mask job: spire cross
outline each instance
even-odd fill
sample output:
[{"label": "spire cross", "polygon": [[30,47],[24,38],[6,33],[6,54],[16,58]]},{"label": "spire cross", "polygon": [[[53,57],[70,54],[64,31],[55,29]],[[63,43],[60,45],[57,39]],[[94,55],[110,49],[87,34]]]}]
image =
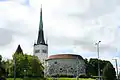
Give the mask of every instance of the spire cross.
[{"label": "spire cross", "polygon": [[42,9],[42,5],[41,3],[41,7]]}]

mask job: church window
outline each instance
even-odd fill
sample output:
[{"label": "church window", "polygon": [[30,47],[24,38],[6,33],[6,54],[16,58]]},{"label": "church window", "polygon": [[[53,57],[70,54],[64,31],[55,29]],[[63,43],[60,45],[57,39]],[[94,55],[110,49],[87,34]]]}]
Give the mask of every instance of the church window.
[{"label": "church window", "polygon": [[39,50],[35,50],[35,53],[39,53],[41,51]]},{"label": "church window", "polygon": [[47,53],[47,50],[42,50],[42,53]]}]

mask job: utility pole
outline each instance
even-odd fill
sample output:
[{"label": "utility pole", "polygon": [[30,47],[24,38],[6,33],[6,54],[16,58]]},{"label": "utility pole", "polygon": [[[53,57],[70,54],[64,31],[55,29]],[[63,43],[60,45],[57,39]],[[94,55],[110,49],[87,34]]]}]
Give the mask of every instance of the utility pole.
[{"label": "utility pole", "polygon": [[115,60],[116,66],[116,70],[117,80],[118,80],[118,76],[119,72],[118,74],[118,68],[117,59],[112,59]]},{"label": "utility pole", "polygon": [[95,44],[97,47],[98,59],[98,78],[99,76],[98,80],[102,79],[100,77],[100,70],[99,57],[99,45],[101,41],[99,41],[96,43]]},{"label": "utility pole", "polygon": [[14,54],[14,80],[16,80],[16,56]]}]

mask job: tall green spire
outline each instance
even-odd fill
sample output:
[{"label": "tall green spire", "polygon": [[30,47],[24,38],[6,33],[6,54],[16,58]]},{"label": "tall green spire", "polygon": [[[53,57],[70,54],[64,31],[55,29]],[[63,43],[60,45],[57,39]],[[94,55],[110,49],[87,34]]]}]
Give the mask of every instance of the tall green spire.
[{"label": "tall green spire", "polygon": [[39,30],[43,29],[43,25],[42,14],[42,4],[41,6],[40,17],[39,29]]},{"label": "tall green spire", "polygon": [[38,37],[37,44],[45,44],[44,37],[43,25],[42,14],[42,5],[41,5],[40,18],[39,28]]}]

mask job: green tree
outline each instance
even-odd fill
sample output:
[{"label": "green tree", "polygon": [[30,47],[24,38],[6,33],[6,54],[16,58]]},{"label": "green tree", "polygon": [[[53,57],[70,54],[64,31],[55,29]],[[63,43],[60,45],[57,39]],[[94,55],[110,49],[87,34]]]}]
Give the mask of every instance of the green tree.
[{"label": "green tree", "polygon": [[10,65],[11,66],[9,61],[10,61],[8,58],[7,60],[3,60],[2,63],[3,68],[4,67],[6,73],[6,77],[8,77],[9,69]]},{"label": "green tree", "polygon": [[[88,63],[88,70],[90,71],[88,71],[90,75],[94,76],[98,76],[98,59],[96,58],[91,58]],[[101,76],[103,72],[103,69],[108,62],[109,64],[109,61],[103,60],[99,60],[100,70]]]},{"label": "green tree", "polygon": [[43,73],[44,68],[41,63],[40,63],[38,58],[34,56],[32,57],[34,57],[32,61],[32,76],[35,77],[44,77],[44,71]]},{"label": "green tree", "polygon": [[[96,76],[98,75],[98,59],[94,58],[96,59],[91,58],[89,61],[89,65],[92,69],[93,68],[91,72],[92,72],[91,75]],[[101,63],[100,59],[99,61],[99,65]],[[101,66],[100,67],[101,69]],[[90,70],[91,70],[91,69],[90,68]]]},{"label": "green tree", "polygon": [[16,77],[20,78],[21,77],[39,77],[43,80],[44,76],[43,69],[44,69],[41,63],[38,58],[38,57],[30,55],[24,54],[22,49],[20,45],[19,44],[15,52],[12,57],[14,58],[9,60],[3,61],[2,62],[2,57],[0,54],[0,77],[4,74],[6,73],[4,72],[7,72],[7,76],[10,77],[14,77],[14,60],[16,63]]},{"label": "green tree", "polygon": [[95,73],[94,74],[95,71],[92,65],[90,64],[89,63],[87,59],[85,59],[86,69],[86,73],[88,77],[92,77]]},{"label": "green tree", "polygon": [[104,68],[103,71],[103,76],[104,80],[116,80],[116,74],[115,69],[111,63],[110,62],[108,63],[107,64]]},{"label": "green tree", "polygon": [[[43,69],[44,69],[38,58],[35,56],[33,59],[33,56],[25,54],[15,54],[13,57],[13,59],[14,59],[15,56],[16,58],[16,77],[30,77],[34,76],[35,77],[39,77],[43,78],[44,76],[43,77],[44,73],[43,75]],[[14,64],[13,66],[14,62],[14,60],[13,60],[12,61],[12,67],[9,69],[11,70],[9,74],[9,76],[13,77],[14,73],[14,70],[13,72],[14,68]]]},{"label": "green tree", "polygon": [[2,56],[0,54],[0,79],[2,77],[6,77],[6,74],[5,69],[3,65]]}]

